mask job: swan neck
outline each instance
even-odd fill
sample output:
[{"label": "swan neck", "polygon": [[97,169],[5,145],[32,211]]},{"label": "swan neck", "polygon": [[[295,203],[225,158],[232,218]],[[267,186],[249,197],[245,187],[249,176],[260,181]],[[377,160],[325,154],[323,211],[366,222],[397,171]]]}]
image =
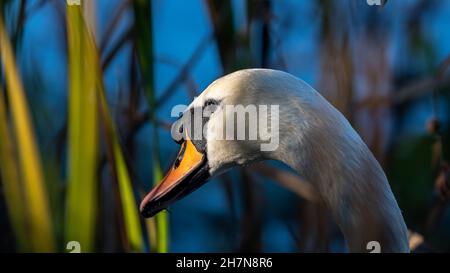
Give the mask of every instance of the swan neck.
[{"label": "swan neck", "polygon": [[324,204],[330,209],[346,240],[350,251],[355,252],[366,252],[372,241],[380,244],[382,252],[409,252],[407,236],[407,229],[402,215],[383,170],[363,141],[346,120],[339,119],[323,123],[312,127],[310,122],[300,122],[297,141],[282,140],[281,151],[278,155],[278,159],[289,165],[314,186]]}]

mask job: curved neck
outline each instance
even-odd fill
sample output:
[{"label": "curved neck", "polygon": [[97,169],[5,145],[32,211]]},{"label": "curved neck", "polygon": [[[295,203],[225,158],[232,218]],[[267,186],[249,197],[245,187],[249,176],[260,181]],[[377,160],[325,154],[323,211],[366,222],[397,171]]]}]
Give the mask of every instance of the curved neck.
[{"label": "curved neck", "polygon": [[[380,242],[381,252],[409,252],[407,236],[407,229],[400,210],[395,199],[383,170],[367,147],[347,121],[336,109],[327,107],[320,109],[325,114],[329,111],[333,111],[332,115],[318,116],[305,116],[307,112],[302,111],[301,115],[288,115],[297,117],[302,116],[304,120],[290,121],[290,133],[280,134],[280,149],[274,157],[290,166],[302,176],[313,184],[325,204],[330,210],[346,239],[350,252],[367,252],[368,243],[372,241]],[[298,123],[294,128],[298,131],[292,132],[292,122]],[[279,131],[283,131],[282,124]],[[291,139],[297,136],[296,140]]]}]

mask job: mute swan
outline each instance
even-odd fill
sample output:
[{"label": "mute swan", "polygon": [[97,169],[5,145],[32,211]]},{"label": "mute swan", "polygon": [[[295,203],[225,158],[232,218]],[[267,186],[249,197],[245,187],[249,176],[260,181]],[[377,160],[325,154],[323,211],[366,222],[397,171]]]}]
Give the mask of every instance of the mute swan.
[{"label": "mute swan", "polygon": [[[381,247],[381,252],[409,252],[406,225],[383,170],[367,147],[343,115],[322,97],[317,91],[301,80],[285,72],[267,69],[248,69],[234,72],[215,81],[192,102],[185,113],[172,127],[172,135],[183,133],[182,147],[177,159],[162,182],[145,197],[140,206],[143,217],[151,217],[168,206],[204,184],[208,178],[216,175],[236,165],[244,165],[257,161],[271,159],[282,161],[311,183],[318,193],[321,200],[331,212],[342,232],[351,252],[367,252],[366,247],[370,241],[377,241]],[[223,140],[223,125],[228,114],[225,105],[278,105],[278,143],[277,149],[262,151],[261,145],[267,141],[259,134],[256,140]],[[201,139],[192,138],[193,120],[184,116],[197,110],[204,111],[209,108],[209,116],[202,119],[206,137]],[[269,130],[273,123],[269,122],[265,129]],[[246,128],[253,124],[247,121]],[[267,119],[272,114],[266,114]]]}]

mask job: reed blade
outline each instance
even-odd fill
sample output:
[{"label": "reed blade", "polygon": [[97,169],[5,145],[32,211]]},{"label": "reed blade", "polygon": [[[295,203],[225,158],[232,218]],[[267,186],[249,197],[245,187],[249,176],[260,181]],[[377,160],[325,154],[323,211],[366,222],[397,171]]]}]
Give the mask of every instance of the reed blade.
[{"label": "reed blade", "polygon": [[0,141],[0,170],[1,180],[3,183],[3,191],[8,211],[9,218],[11,222],[12,229],[14,233],[17,244],[17,250],[21,251],[25,251],[29,250],[27,246],[28,244],[28,234],[26,231],[26,218],[23,200],[24,200],[19,173],[19,167],[15,152],[15,144],[9,129],[7,115],[5,100],[3,91],[0,87],[0,134],[2,137]]},{"label": "reed blade", "polygon": [[67,24],[69,71],[69,86],[68,147],[68,176],[65,236],[65,241],[76,241],[80,243],[82,252],[91,252],[95,250],[95,231],[97,222],[98,188],[97,176],[98,156],[98,126],[96,84],[96,79],[92,69],[94,62],[92,54],[89,50],[89,43],[80,6],[67,6]]},{"label": "reed blade", "polygon": [[28,221],[28,231],[30,240],[31,250],[37,252],[51,252],[55,250],[55,243],[54,239],[51,215],[49,210],[46,186],[45,187],[44,179],[39,152],[26,97],[16,64],[13,50],[4,25],[3,17],[0,13],[0,49],[5,75],[8,96],[11,109],[14,131],[17,142],[16,143],[20,165],[20,175],[22,173],[25,210]]},{"label": "reed blade", "polygon": [[[84,90],[91,89],[93,98],[91,104],[93,111],[97,111],[96,105],[100,105],[100,117],[105,129],[105,135],[108,149],[112,155],[112,163],[114,174],[114,178],[118,181],[120,197],[120,203],[122,206],[122,213],[126,236],[126,249],[133,252],[140,252],[144,250],[143,238],[137,203],[135,197],[129,172],[122,149],[121,143],[107,104],[102,72],[100,67],[99,58],[94,38],[90,28],[86,25],[79,7],[72,16],[79,16],[74,19],[77,23],[78,30],[81,36],[79,40],[84,41],[83,45],[84,50],[83,55],[85,60],[83,64],[88,65],[79,73],[83,73],[82,78],[87,79],[92,85]],[[82,63],[77,67],[82,67]]]}]

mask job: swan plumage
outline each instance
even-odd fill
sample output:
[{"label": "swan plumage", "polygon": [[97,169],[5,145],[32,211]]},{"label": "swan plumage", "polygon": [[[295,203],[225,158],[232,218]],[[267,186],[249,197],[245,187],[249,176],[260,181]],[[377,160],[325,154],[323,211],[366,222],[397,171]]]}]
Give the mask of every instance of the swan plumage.
[{"label": "swan plumage", "polygon": [[[382,252],[409,252],[406,226],[402,215],[384,172],[379,164],[363,141],[344,116],[313,88],[303,81],[285,72],[267,69],[248,69],[235,72],[218,79],[210,85],[189,105],[188,110],[203,107],[208,100],[219,102],[217,108],[209,117],[206,130],[207,139],[204,145],[204,151],[199,150],[207,170],[208,177],[217,175],[233,166],[250,164],[256,161],[271,159],[284,162],[313,185],[321,201],[331,212],[347,241],[350,251],[355,252],[366,252],[366,245],[372,241],[379,242]],[[214,136],[222,134],[226,114],[225,105],[278,105],[279,132],[277,149],[270,151],[261,151],[260,146],[264,141],[260,139],[250,141],[234,140],[225,140]],[[140,205],[142,210],[153,206],[152,214],[187,193],[174,195],[172,199],[162,197],[171,191],[155,188]],[[176,182],[171,182],[178,191],[183,192],[181,184],[176,184],[183,180],[197,180],[194,169],[185,172]],[[194,183],[183,182],[189,187]]]}]

